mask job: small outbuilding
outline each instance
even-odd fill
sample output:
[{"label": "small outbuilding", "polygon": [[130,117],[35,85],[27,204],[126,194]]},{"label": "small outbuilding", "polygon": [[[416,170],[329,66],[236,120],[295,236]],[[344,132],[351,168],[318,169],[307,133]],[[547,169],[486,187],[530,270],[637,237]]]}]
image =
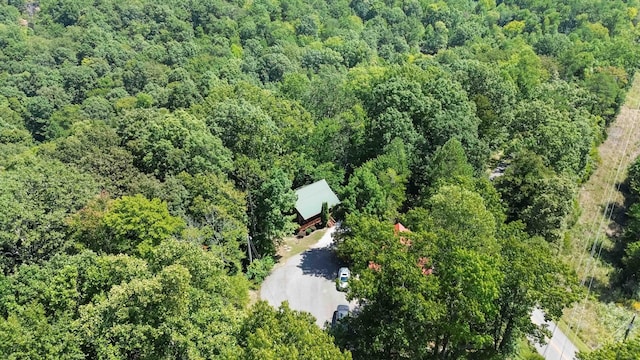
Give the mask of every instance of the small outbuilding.
[{"label": "small outbuilding", "polygon": [[401,235],[401,233],[410,233],[411,231],[402,224],[399,222],[394,225],[394,231],[395,235],[400,235],[400,243],[406,246],[410,246],[413,244],[412,243],[411,239],[409,239]]},{"label": "small outbuilding", "polygon": [[394,232],[397,234],[401,232],[412,232],[404,226],[404,225],[399,222],[394,225]]},{"label": "small outbuilding", "polygon": [[299,231],[303,231],[312,226],[321,223],[321,218],[322,204],[326,202],[330,210],[341,202],[335,194],[324,179],[302,187],[295,190],[297,197],[295,208],[297,215],[297,221],[300,226]]}]

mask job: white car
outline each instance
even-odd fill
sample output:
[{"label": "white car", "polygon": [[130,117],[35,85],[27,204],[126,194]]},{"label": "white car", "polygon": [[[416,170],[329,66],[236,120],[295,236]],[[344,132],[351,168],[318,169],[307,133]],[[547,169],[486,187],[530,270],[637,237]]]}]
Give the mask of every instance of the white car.
[{"label": "white car", "polygon": [[339,290],[340,289],[346,289],[348,286],[348,281],[350,277],[350,271],[347,267],[343,267],[339,269],[338,274],[338,280],[337,278]]}]

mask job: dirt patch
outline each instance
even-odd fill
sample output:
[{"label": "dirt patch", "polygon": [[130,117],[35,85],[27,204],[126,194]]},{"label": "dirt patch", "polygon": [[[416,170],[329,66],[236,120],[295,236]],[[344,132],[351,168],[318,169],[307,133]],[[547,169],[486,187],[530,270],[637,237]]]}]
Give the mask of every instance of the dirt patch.
[{"label": "dirt patch", "polygon": [[252,307],[253,305],[257,303],[260,299],[259,292],[260,294],[260,289],[252,290],[250,288],[249,293],[249,297],[248,308]]},{"label": "dirt patch", "polygon": [[319,241],[328,229],[326,228],[324,229],[315,230],[315,231],[309,235],[301,238],[295,237],[290,237],[283,239],[283,244],[278,248],[277,254],[279,258],[278,263],[285,263],[289,258],[298,254],[306,250]]},{"label": "dirt patch", "polygon": [[[609,127],[606,140],[598,147],[599,160],[598,167],[585,184],[580,189],[578,198],[581,210],[581,214],[574,228],[569,231],[570,244],[564,252],[564,258],[576,271],[581,280],[590,292],[602,300],[586,300],[567,310],[563,318],[588,346],[595,347],[605,342],[618,340],[614,335],[620,326],[624,326],[626,315],[632,316],[632,310],[611,303],[618,297],[609,286],[611,275],[614,270],[612,265],[602,260],[614,246],[615,238],[620,235],[626,211],[625,204],[625,187],[621,186],[627,175],[627,168],[640,153],[640,77],[636,77],[632,87],[628,93],[626,101],[615,121]],[[601,321],[604,309],[611,310],[612,306],[622,313],[620,320],[607,323]]]}]

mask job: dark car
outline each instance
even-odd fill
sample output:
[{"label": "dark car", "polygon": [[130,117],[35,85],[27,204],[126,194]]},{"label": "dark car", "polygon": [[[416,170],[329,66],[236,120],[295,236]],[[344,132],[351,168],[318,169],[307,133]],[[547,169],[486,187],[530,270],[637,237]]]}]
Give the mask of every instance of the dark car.
[{"label": "dark car", "polygon": [[350,311],[348,305],[338,305],[336,310],[333,315],[332,322],[332,327],[335,327],[338,321],[349,315]]}]

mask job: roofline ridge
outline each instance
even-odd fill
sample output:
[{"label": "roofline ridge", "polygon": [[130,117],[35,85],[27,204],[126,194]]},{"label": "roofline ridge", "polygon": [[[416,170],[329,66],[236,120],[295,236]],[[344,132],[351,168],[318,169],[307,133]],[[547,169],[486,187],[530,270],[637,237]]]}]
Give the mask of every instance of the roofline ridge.
[{"label": "roofline ridge", "polygon": [[304,185],[293,190],[296,191],[297,191],[306,187],[313,185],[317,183],[324,182],[322,181],[326,182],[326,179],[322,178],[324,179],[319,180],[309,184]]}]

